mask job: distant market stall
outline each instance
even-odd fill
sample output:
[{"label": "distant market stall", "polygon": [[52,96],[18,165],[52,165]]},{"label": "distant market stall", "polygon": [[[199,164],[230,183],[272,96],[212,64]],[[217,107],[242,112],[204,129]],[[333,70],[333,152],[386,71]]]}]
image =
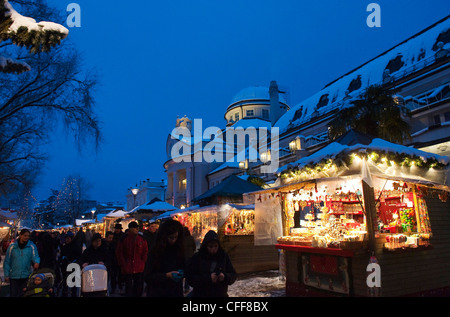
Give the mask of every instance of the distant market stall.
[{"label": "distant market stall", "polygon": [[176,207],[170,204],[159,199],[155,199],[151,201],[136,208],[129,212],[129,216],[135,218],[136,220],[147,221],[164,213],[169,211],[173,211],[177,209]]},{"label": "distant market stall", "polygon": [[271,246],[255,246],[254,239],[255,224],[254,219],[254,205],[246,203],[243,198],[243,194],[247,192],[261,189],[261,187],[255,185],[234,175],[230,175],[219,184],[193,200],[197,205],[163,214],[155,219],[170,217],[179,221],[189,229],[199,247],[204,236],[210,229],[218,232],[223,247],[229,254],[235,268],[238,273],[261,271],[278,268],[278,251]]},{"label": "distant market stall", "polygon": [[223,248],[227,251],[231,258],[233,265],[238,273],[253,272],[278,268],[278,252],[270,246],[254,246],[254,231],[255,227],[254,218],[254,205],[236,204],[227,204],[206,206],[202,207],[196,206],[184,209],[171,213],[172,218],[179,221],[189,229],[196,242],[198,249],[205,235],[210,229],[218,232]]},{"label": "distant market stall", "polygon": [[123,210],[115,210],[110,212],[103,217],[104,226],[104,230],[103,234],[104,236],[107,231],[114,231],[114,226],[118,223],[122,224],[122,228],[127,228],[128,222],[135,219],[131,218],[130,217],[128,212]]},{"label": "distant market stall", "polygon": [[17,227],[19,219],[18,218],[17,213],[6,209],[0,209],[0,243],[2,247],[6,250],[6,246],[8,245],[11,240],[15,238],[14,232]]},{"label": "distant market stall", "polygon": [[[255,240],[264,244],[275,243],[277,249],[282,250],[284,261],[281,269],[286,272],[286,295],[291,296],[319,295],[364,296],[378,294],[385,296],[425,295],[434,292],[448,293],[450,289],[450,274],[448,270],[450,251],[450,231],[449,168],[450,158],[444,157],[351,132],[310,156],[279,169],[279,187],[252,193],[255,198],[256,221],[264,224],[264,230],[256,234]],[[377,262],[381,269],[381,287],[371,288],[366,284],[368,262]]]}]

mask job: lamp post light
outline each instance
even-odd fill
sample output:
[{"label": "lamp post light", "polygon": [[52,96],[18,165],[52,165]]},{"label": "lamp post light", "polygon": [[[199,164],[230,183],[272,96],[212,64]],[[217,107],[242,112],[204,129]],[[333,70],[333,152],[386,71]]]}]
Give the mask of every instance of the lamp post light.
[{"label": "lamp post light", "polygon": [[92,219],[94,219],[94,215],[96,210],[94,209],[91,210],[92,215]]},{"label": "lamp post light", "polygon": [[134,209],[136,206],[136,197],[139,191],[139,188],[132,188],[131,191],[133,195],[134,200],[133,207]]}]

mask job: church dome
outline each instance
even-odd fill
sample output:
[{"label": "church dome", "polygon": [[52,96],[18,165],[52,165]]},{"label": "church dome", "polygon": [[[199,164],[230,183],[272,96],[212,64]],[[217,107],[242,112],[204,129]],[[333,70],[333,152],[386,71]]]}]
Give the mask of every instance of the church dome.
[{"label": "church dome", "polygon": [[250,87],[243,89],[235,95],[231,101],[231,104],[241,101],[250,100],[269,100],[270,98],[269,91],[268,87],[261,87],[257,86],[255,87]]},{"label": "church dome", "polygon": [[[265,103],[269,104],[270,100],[269,87],[254,86],[243,89],[235,95],[232,99],[230,104],[227,109],[230,109],[238,105],[247,104],[256,102],[261,103]],[[283,94],[279,94],[279,102],[286,104]]]}]

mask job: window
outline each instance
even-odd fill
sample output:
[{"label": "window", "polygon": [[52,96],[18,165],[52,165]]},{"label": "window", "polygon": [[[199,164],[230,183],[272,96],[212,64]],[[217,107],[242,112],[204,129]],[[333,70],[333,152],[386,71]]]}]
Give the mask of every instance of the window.
[{"label": "window", "polygon": [[265,118],[269,118],[269,111],[270,110],[264,109],[262,111],[262,117]]},{"label": "window", "polygon": [[440,116],[441,115],[436,115],[432,118],[434,118],[434,124],[439,125],[441,123]]},{"label": "window", "polygon": [[182,191],[186,190],[187,181],[186,178],[184,178],[180,180],[179,183],[179,190]]},{"label": "window", "polygon": [[445,112],[444,115],[445,122],[450,122],[450,112]]},{"label": "window", "polygon": [[239,112],[238,112],[236,113],[235,114],[235,121],[239,121]]},{"label": "window", "polygon": [[440,115],[430,115],[428,121],[429,119],[429,127],[436,127],[440,126],[441,122],[440,117]]},{"label": "window", "polygon": [[254,116],[254,110],[246,110],[246,116],[249,117]]}]

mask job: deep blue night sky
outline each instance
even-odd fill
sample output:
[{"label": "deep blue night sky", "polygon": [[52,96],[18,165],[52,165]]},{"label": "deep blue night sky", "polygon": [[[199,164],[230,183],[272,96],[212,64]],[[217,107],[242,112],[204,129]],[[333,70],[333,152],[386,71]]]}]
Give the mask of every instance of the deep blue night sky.
[{"label": "deep blue night sky", "polygon": [[[450,7],[448,0],[385,0],[379,1],[347,0],[343,1],[331,0],[308,1],[298,0],[231,0],[225,1],[201,0],[141,0],[124,2],[100,0],[53,0],[49,2],[64,13],[69,2],[77,2],[81,7],[81,28],[70,28],[69,37],[82,52],[86,67],[98,69],[100,84],[96,92],[97,112],[102,121],[105,140],[97,154],[90,145],[79,154],[70,138],[60,137],[61,133],[56,133],[49,152],[50,159],[34,194],[37,199],[47,198],[51,188],[59,189],[65,176],[76,172],[93,184],[89,197],[101,201],[125,201],[126,190],[141,180],[149,178],[156,181],[164,179],[165,143],[169,132],[173,129],[177,115],[203,119],[203,126],[225,126],[224,113],[233,96],[242,89],[251,86],[268,86],[271,80],[276,80],[281,87],[290,89],[290,106],[296,105],[322,88],[326,84],[376,56],[448,15]],[[368,28],[366,7],[371,1],[381,5],[381,28]]]}]

